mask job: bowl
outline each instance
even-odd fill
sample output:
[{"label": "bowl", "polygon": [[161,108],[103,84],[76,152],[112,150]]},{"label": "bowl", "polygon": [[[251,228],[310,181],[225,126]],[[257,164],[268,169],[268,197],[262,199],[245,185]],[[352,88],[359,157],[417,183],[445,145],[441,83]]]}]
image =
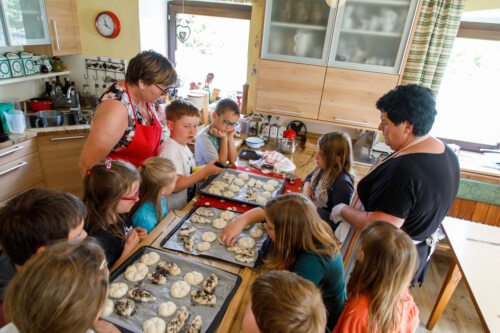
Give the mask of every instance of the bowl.
[{"label": "bowl", "polygon": [[294,139],[287,138],[283,138],[279,140],[279,150],[281,153],[288,154],[293,154],[296,150],[297,145],[297,141]]},{"label": "bowl", "polygon": [[249,137],[245,139],[245,141],[246,145],[251,148],[256,149],[261,147],[264,146],[264,140],[260,138],[256,137]]},{"label": "bowl", "polygon": [[48,99],[42,98],[33,98],[29,100],[30,109],[33,111],[37,111],[50,110],[52,106],[51,100],[47,98]]}]

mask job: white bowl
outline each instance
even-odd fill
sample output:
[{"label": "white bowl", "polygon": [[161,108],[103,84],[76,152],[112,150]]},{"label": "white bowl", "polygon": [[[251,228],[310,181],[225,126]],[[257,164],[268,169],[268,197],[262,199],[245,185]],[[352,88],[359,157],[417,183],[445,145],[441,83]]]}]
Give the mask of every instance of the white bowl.
[{"label": "white bowl", "polygon": [[261,147],[264,146],[264,140],[260,138],[256,137],[249,137],[245,139],[245,144],[251,148],[256,149]]}]

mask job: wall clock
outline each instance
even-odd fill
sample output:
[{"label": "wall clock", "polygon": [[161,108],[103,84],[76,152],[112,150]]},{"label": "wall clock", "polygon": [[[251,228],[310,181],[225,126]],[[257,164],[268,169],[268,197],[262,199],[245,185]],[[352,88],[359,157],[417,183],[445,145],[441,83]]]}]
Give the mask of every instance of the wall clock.
[{"label": "wall clock", "polygon": [[97,14],[95,21],[95,25],[97,30],[100,35],[106,38],[113,38],[117,37],[120,32],[120,22],[117,16],[112,12],[108,11],[104,11]]}]

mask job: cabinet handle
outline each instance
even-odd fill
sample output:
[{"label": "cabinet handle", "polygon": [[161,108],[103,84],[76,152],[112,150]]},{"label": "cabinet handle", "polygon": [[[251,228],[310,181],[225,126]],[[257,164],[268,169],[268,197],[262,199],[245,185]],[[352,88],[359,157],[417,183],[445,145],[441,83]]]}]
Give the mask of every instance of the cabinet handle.
[{"label": "cabinet handle", "polygon": [[352,125],[356,125],[367,126],[368,124],[368,122],[364,121],[356,121],[343,119],[334,117],[334,121],[340,123],[348,124]]},{"label": "cabinet handle", "polygon": [[60,47],[58,33],[56,21],[55,19],[52,19],[53,29],[54,29],[55,41],[55,46],[57,51],[60,51]]},{"label": "cabinet handle", "polygon": [[85,136],[83,135],[79,136],[75,136],[65,137],[54,137],[50,138],[50,141],[57,141],[72,140],[85,138]]},{"label": "cabinet handle", "polygon": [[0,171],[0,176],[3,176],[20,168],[28,164],[28,162],[24,161],[22,162],[21,162],[17,165],[5,170],[1,172]]},{"label": "cabinet handle", "polygon": [[2,153],[0,153],[0,157],[4,157],[5,156],[13,153],[19,150],[24,148],[24,146],[18,146],[20,145],[16,146],[12,149],[4,152]]},{"label": "cabinet handle", "polygon": [[303,114],[303,112],[299,111],[292,111],[279,109],[271,108],[270,111],[274,113],[289,115],[292,115],[299,116]]}]

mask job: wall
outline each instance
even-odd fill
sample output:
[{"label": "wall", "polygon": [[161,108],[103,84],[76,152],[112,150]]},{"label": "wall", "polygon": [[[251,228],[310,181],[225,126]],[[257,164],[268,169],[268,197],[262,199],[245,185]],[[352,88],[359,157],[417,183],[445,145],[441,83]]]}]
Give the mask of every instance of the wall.
[{"label": "wall", "polygon": [[248,113],[253,112],[253,108],[255,96],[256,75],[255,71],[260,54],[261,41],[265,6],[265,0],[254,0],[252,3],[252,12],[251,16],[249,37],[248,52],[247,81],[249,85],[248,100],[247,107]]},{"label": "wall", "polygon": [[154,50],[166,56],[167,56],[167,9],[167,4],[168,0],[139,0],[139,11],[140,33],[140,46],[141,50]]},{"label": "wall", "polygon": [[488,9],[499,9],[500,7],[500,0],[467,0],[465,3],[465,11],[485,10]]}]

